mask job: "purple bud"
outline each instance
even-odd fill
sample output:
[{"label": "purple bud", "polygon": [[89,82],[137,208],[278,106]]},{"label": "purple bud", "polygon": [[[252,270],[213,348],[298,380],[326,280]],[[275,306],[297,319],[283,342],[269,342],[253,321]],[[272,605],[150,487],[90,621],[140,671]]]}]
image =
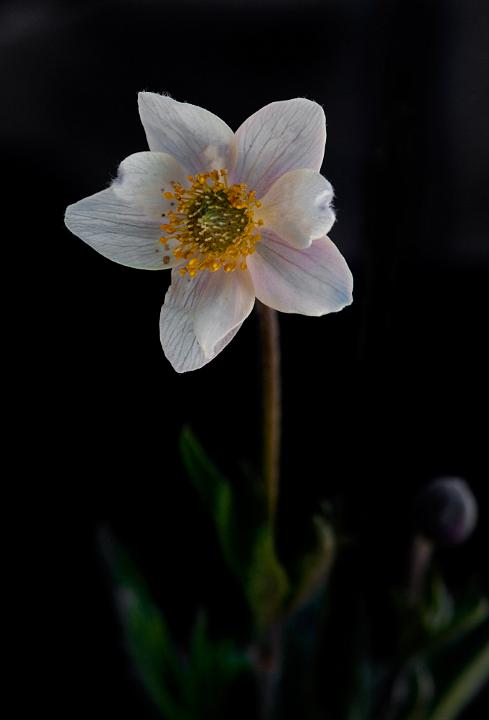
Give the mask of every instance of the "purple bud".
[{"label": "purple bud", "polygon": [[478,509],[476,500],[469,486],[463,479],[450,477],[443,477],[430,482],[418,495],[415,502],[415,521],[416,529],[423,535],[437,544],[447,546],[460,544],[468,538],[476,527],[478,515]]}]

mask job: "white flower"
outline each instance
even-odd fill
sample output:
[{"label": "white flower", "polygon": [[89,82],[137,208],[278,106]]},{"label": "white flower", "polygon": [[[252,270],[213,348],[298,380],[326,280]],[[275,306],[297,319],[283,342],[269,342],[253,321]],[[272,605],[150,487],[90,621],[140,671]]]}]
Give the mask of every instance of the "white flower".
[{"label": "white flower", "polygon": [[150,151],[136,153],[123,160],[112,186],[66,208],[66,226],[105,257],[128,266],[155,270],[172,268],[172,281],[161,312],[160,333],[164,353],[177,372],[193,371],[209,362],[229,343],[253,308],[255,297],[272,308],[284,312],[318,316],[339,310],[352,302],[352,276],[344,259],[326,234],[333,225],[332,186],[320,173],[326,138],[325,116],[320,105],[302,98],[268,104],[245,121],[235,134],[222,120],[205,109],[153,93],[139,93],[139,108]]}]

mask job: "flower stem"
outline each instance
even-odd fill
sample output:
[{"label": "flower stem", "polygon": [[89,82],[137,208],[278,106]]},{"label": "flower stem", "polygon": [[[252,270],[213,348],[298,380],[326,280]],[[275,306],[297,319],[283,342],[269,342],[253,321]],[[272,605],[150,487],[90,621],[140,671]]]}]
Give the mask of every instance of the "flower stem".
[{"label": "flower stem", "polygon": [[276,311],[257,301],[257,310],[259,315],[262,353],[263,413],[263,475],[268,503],[269,518],[273,519],[275,515],[278,496],[280,464],[281,424],[281,386],[279,325]]},{"label": "flower stem", "polygon": [[281,670],[282,640],[282,628],[280,624],[270,626],[267,633],[260,641],[255,649],[252,656],[258,681],[258,685],[261,702],[261,707],[260,720],[271,720],[274,716],[278,688],[280,681]]},{"label": "flower stem", "polygon": [[420,601],[426,581],[426,577],[429,570],[433,555],[433,543],[419,535],[416,535],[413,540],[411,552],[411,562],[408,593],[408,599],[411,605],[415,605]]}]

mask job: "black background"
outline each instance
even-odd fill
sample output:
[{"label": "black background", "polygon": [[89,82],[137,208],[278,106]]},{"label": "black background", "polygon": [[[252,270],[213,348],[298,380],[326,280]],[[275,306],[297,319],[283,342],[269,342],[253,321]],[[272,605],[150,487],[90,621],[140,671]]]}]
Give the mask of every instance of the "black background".
[{"label": "black background", "polygon": [[[284,402],[284,452],[280,534],[284,553],[294,549],[309,514],[325,496],[339,500],[345,532],[360,540],[380,646],[389,632],[380,620],[389,586],[402,575],[409,536],[409,511],[416,489],[435,475],[465,476],[479,499],[481,523],[469,543],[440,557],[455,590],[476,579],[489,591],[486,553],[488,544],[487,335],[489,136],[488,126],[488,4],[482,2],[350,1],[311,2],[204,2],[6,3],[0,13],[0,72],[3,102],[0,143],[17,220],[7,239],[20,254],[20,270],[11,304],[21,310],[16,330],[26,346],[21,385],[28,388],[17,415],[21,441],[14,478],[20,494],[13,548],[21,547],[20,572],[27,584],[27,612],[43,638],[31,649],[27,677],[48,670],[42,689],[50,710],[74,717],[151,717],[127,668],[96,541],[97,529],[108,524],[136,554],[178,634],[184,635],[197,605],[205,603],[232,621],[239,599],[225,579],[211,531],[178,460],[176,444],[181,426],[188,421],[230,475],[243,457],[258,464],[260,416],[257,320],[251,316],[226,350],[204,369],[179,377],[161,354],[157,320],[170,275],[126,269],[97,255],[63,227],[64,207],[107,186],[123,157],[147,147],[136,104],[138,90],[165,92],[213,111],[233,128],[267,102],[304,95],[323,104],[327,115],[328,140],[323,171],[335,188],[338,221],[330,235],[350,263],[355,279],[354,305],[338,314],[319,319],[282,315]],[[463,718],[481,718],[488,703],[484,695]]]}]

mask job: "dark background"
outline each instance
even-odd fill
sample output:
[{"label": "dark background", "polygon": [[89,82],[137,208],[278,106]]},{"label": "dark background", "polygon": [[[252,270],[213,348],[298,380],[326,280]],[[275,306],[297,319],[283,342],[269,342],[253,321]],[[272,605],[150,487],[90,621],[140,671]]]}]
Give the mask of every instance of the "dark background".
[{"label": "dark background", "polygon": [[[221,618],[233,616],[240,599],[225,577],[210,528],[180,465],[176,445],[181,426],[189,421],[206,446],[230,475],[243,457],[258,464],[260,423],[259,366],[256,319],[251,317],[227,349],[204,369],[178,377],[164,358],[159,342],[158,317],[170,275],[121,268],[96,254],[63,227],[64,207],[107,186],[124,156],[147,148],[136,105],[138,90],[164,92],[214,111],[233,128],[267,102],[304,95],[323,104],[327,115],[328,140],[323,171],[335,188],[338,219],[331,235],[350,264],[356,281],[353,306],[336,315],[318,319],[282,315],[284,398],[284,453],[280,536],[284,554],[294,550],[309,514],[324,497],[337,500],[345,533],[360,540],[379,647],[389,633],[381,618],[389,587],[401,578],[409,539],[409,509],[417,489],[435,475],[448,474],[467,478],[481,506],[478,530],[465,546],[440,555],[455,591],[476,580],[489,590],[486,556],[488,544],[487,352],[489,187],[488,4],[482,1],[390,2],[356,0],[303,2],[82,2],[4,2],[0,14],[1,150],[14,200],[15,228],[4,237],[20,251],[20,274],[11,304],[21,310],[17,331],[26,348],[21,385],[28,388],[17,415],[22,445],[13,478],[21,493],[13,546],[21,548],[20,572],[27,584],[28,613],[42,638],[31,651],[28,674],[48,670],[42,696],[52,712],[75,717],[151,717],[126,666],[103,567],[97,553],[97,528],[109,525],[136,554],[177,632],[183,636],[197,606],[205,602]],[[487,693],[463,717],[480,718],[488,706]]]}]

